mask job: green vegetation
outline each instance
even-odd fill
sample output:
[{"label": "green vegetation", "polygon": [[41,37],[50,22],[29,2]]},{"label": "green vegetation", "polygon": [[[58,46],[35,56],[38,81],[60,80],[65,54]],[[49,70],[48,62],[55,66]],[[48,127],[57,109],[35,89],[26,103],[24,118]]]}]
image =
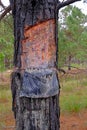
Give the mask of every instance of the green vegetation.
[{"label": "green vegetation", "polygon": [[0,22],[0,71],[1,71],[11,68],[12,64],[13,54],[13,39],[14,41],[13,36],[13,29],[12,16],[8,16],[1,21]]},{"label": "green vegetation", "polygon": [[[6,124],[8,120],[8,125],[10,121],[11,122],[13,122],[9,125],[14,125],[14,122],[12,112],[12,99],[10,85],[10,73],[12,72],[3,72],[5,73],[0,73],[0,130],[5,130],[3,129],[7,128],[7,124]],[[9,128],[8,128],[9,130],[11,129]]]},{"label": "green vegetation", "polygon": [[[9,85],[3,85],[1,86],[0,84],[0,129],[3,130],[4,128],[5,126],[6,128],[6,121],[5,123],[6,118],[10,116],[12,112],[11,111],[11,101],[12,103],[11,98],[11,92],[9,88]],[[12,120],[14,119],[9,119]]]},{"label": "green vegetation", "polygon": [[61,93],[60,100],[61,112],[65,113],[66,112],[78,112],[87,108],[87,75],[83,73],[80,74],[71,76],[70,75],[68,76],[63,77],[63,78],[60,83],[61,83]]},{"label": "green vegetation", "polygon": [[[8,86],[7,86],[3,89],[2,90],[0,86],[0,103],[1,101],[0,106],[0,113],[10,110],[11,102],[11,92]],[[3,87],[4,87],[4,86],[3,85]],[[7,90],[7,88],[8,88],[8,89]],[[1,106],[1,104],[2,104],[2,105]],[[8,108],[8,109],[7,110],[7,108]]]},{"label": "green vegetation", "polygon": [[64,64],[67,64],[69,67],[71,64],[72,63],[82,63],[86,62],[87,54],[87,26],[84,26],[87,20],[87,16],[82,13],[81,10],[76,7],[74,7],[70,5],[70,6],[67,7],[63,9],[60,16],[59,29],[59,67],[64,66]]}]

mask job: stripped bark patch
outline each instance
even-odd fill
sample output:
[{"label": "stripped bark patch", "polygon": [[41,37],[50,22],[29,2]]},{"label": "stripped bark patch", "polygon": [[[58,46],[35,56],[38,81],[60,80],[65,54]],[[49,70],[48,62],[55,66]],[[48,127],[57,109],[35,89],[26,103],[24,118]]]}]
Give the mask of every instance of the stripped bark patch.
[{"label": "stripped bark patch", "polygon": [[22,62],[22,68],[35,68],[33,67],[40,68],[53,67],[56,61],[56,51],[55,34],[55,20],[47,20],[49,21],[42,22],[30,28],[29,27],[25,27],[24,34],[25,38],[26,39],[22,40],[22,52],[23,52],[21,56]]}]

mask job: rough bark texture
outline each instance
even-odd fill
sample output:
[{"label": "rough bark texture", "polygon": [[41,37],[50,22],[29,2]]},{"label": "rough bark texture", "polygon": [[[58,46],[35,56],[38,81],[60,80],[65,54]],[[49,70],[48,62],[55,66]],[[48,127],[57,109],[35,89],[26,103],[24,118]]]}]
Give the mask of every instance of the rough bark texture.
[{"label": "rough bark texture", "polygon": [[14,46],[15,50],[14,53],[14,58],[15,72],[13,72],[12,77],[12,85],[11,85],[13,100],[13,109],[16,121],[16,130],[59,130],[59,83],[56,69],[57,59],[57,48],[58,50],[57,42],[58,38],[57,37],[57,12],[58,0],[18,0],[14,1],[11,0],[11,6],[13,14],[14,22],[14,33],[15,41]]},{"label": "rough bark texture", "polygon": [[12,84],[12,88],[15,88],[16,92],[15,93],[15,97],[12,99],[15,99],[15,101],[13,101],[13,108],[14,114],[16,121],[16,130],[59,130],[60,126],[59,117],[60,117],[59,102],[59,94],[57,95],[46,98],[34,98],[20,97],[21,83],[21,78],[19,72],[13,72],[12,77],[13,77],[12,82],[13,80]]}]

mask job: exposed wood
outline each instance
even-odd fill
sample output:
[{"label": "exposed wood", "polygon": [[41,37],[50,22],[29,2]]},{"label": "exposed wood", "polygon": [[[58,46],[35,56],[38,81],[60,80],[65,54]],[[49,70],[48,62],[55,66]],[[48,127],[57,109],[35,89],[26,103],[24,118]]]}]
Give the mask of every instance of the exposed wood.
[{"label": "exposed wood", "polygon": [[[24,33],[24,37],[25,37],[23,41],[22,39],[22,46],[23,52],[21,56],[22,64],[21,62],[22,68],[22,69],[27,68],[45,68],[49,66],[49,67],[53,67],[55,66],[56,58],[56,50],[55,37],[54,33],[55,35],[55,20],[52,19],[52,20],[45,21],[37,24],[34,26],[29,28],[28,25],[26,28],[25,26]],[[26,64],[27,66],[23,65]]]}]

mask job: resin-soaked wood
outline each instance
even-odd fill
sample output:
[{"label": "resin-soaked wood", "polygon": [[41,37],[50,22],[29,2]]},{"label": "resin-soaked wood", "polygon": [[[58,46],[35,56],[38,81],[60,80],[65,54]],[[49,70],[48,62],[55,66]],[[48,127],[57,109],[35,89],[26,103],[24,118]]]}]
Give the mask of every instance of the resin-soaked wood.
[{"label": "resin-soaked wood", "polygon": [[59,92],[59,84],[57,75],[56,71],[54,71],[50,69],[46,69],[41,71],[41,69],[39,69],[39,71],[35,69],[35,70],[31,72],[29,70],[25,72],[24,73],[22,79],[22,85],[20,91],[20,97],[35,98],[45,98],[53,96],[58,94]]},{"label": "resin-soaked wood", "polygon": [[24,31],[24,35],[25,39],[23,40],[22,41],[22,52],[21,61],[22,61],[21,63],[22,69],[29,68],[40,68],[38,69],[43,68],[54,67],[56,62],[56,51],[55,34],[55,21],[53,20],[49,20],[44,22],[43,22],[30,28],[28,27],[26,27]]}]

